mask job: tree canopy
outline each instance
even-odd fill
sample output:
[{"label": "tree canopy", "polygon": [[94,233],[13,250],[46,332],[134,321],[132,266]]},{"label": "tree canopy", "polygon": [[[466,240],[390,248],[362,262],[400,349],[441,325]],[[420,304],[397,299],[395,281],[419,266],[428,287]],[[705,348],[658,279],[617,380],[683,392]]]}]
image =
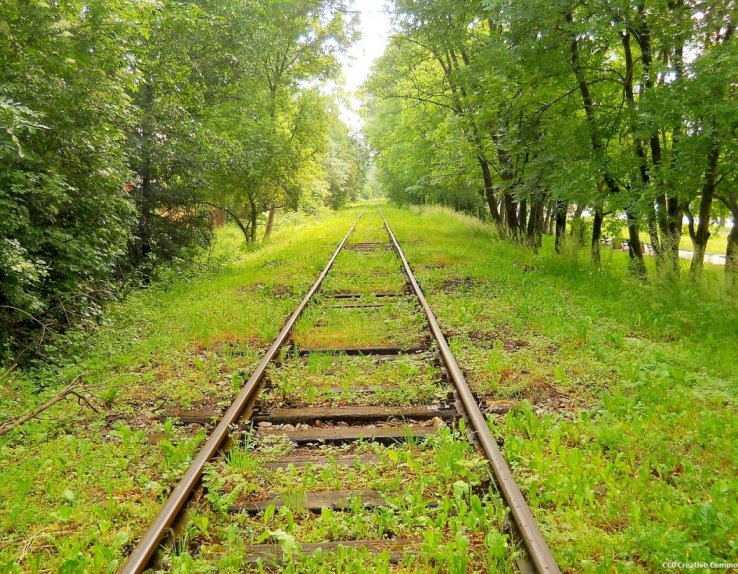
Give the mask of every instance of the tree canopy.
[{"label": "tree canopy", "polygon": [[[592,259],[597,263],[603,226],[627,228],[633,272],[644,276],[642,231],[646,232],[662,271],[678,271],[678,247],[684,218],[690,221],[689,229],[695,251],[690,272],[699,277],[712,224],[727,208],[736,222],[735,161],[738,119],[736,100],[736,8],[734,2],[559,1],[469,0],[458,1],[398,0],[393,3],[396,33],[366,86],[368,138],[377,155],[379,177],[391,197],[403,202],[437,201],[474,214],[483,210],[505,236],[537,246],[549,221],[557,223],[557,247],[562,236],[568,209],[573,211],[579,236],[584,231],[582,213],[590,213]],[[728,241],[726,276],[734,286],[738,272],[738,226],[733,226]]]},{"label": "tree canopy", "polygon": [[337,57],[354,39],[355,20],[341,0],[320,0],[308,3],[292,0],[199,0],[190,2],[105,0],[78,1],[12,0],[0,5],[0,323],[0,356],[16,356],[36,347],[46,332],[95,318],[103,303],[129,284],[146,280],[159,265],[181,258],[210,240],[213,208],[221,208],[240,224],[248,242],[262,238],[256,227],[265,224],[268,236],[276,208],[309,208],[322,203],[338,206],[345,200],[347,186],[357,186],[364,172],[366,151],[346,128],[335,123],[335,95],[324,86],[340,72]]}]

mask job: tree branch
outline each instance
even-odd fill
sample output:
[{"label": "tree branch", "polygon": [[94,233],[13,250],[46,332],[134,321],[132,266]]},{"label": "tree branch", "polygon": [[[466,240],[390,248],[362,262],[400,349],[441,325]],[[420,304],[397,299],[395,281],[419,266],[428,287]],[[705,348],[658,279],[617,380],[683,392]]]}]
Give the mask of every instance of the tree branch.
[{"label": "tree branch", "polygon": [[89,400],[78,392],[79,389],[84,387],[84,383],[80,379],[85,373],[79,375],[68,385],[48,401],[35,408],[25,415],[9,419],[0,425],[0,436],[4,435],[37,416],[63,400],[68,396],[73,395],[77,397],[80,404],[82,400],[96,412],[98,411],[89,401]]}]

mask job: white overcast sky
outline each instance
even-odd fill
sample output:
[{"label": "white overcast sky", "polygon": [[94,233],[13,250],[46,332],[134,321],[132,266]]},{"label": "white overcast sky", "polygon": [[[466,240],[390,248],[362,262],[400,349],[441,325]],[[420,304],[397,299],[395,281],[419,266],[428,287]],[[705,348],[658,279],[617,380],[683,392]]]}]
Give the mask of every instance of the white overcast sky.
[{"label": "white overcast sky", "polygon": [[353,45],[346,55],[342,58],[343,74],[345,79],[344,88],[349,99],[348,108],[343,110],[342,118],[353,130],[360,130],[361,124],[358,114],[359,102],[355,94],[356,90],[362,85],[367,78],[373,62],[382,55],[386,46],[390,31],[390,17],[385,8],[385,0],[352,0],[352,9],[360,12],[360,25],[361,39]]}]

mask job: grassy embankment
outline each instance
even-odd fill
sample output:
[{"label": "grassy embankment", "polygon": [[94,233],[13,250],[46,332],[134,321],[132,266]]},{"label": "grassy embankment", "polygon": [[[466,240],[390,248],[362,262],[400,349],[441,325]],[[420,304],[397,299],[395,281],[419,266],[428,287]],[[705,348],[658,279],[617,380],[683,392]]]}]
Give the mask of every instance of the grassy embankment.
[{"label": "grassy embankment", "polygon": [[[387,208],[387,214],[472,386],[489,401],[515,402],[512,413],[496,419],[493,430],[505,438],[506,453],[563,569],[571,572],[658,571],[662,561],[732,560],[738,551],[738,510],[736,384],[738,308],[719,294],[719,271],[708,269],[705,287],[644,285],[625,278],[626,253],[613,253],[605,270],[597,273],[573,256],[539,255],[492,239],[487,227],[441,209],[419,213]],[[278,233],[269,245],[253,253],[244,252],[218,271],[150,289],[111,310],[109,322],[94,335],[90,351],[39,378],[67,382],[81,372],[99,397],[100,414],[69,400],[0,440],[0,571],[111,571],[157,510],[162,497],[184,468],[203,436],[160,420],[163,407],[211,407],[226,404],[324,263],[357,211],[350,211]],[[53,388],[36,395],[37,377],[14,373],[3,381],[0,418],[22,413],[55,392]],[[225,248],[238,251],[238,236],[227,229]],[[152,431],[164,432],[166,440],[152,445],[145,438]]]}]

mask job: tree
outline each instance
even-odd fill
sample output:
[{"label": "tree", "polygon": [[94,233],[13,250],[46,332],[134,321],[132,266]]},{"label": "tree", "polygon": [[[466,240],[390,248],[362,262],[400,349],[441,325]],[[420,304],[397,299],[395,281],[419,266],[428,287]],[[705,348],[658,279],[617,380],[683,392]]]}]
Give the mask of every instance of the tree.
[{"label": "tree", "polygon": [[125,58],[132,48],[132,26],[139,13],[130,4],[93,1],[85,3],[85,11],[71,3],[5,2],[0,10],[0,21],[4,28],[0,41],[0,78],[4,135],[0,143],[0,210],[0,321],[4,325],[0,333],[1,354],[35,347],[50,326],[65,325],[94,317],[112,289],[115,269],[124,257],[134,211],[123,186],[128,176],[125,151],[125,128],[131,121],[133,109],[126,92],[134,80]]},{"label": "tree", "polygon": [[333,101],[323,87],[337,70],[336,55],[352,40],[352,19],[339,1],[325,0],[316,3],[226,0],[131,2],[120,0],[94,0],[81,2],[5,2],[0,8],[0,159],[0,321],[0,360],[39,343],[46,333],[96,318],[105,301],[131,284],[148,281],[158,267],[186,257],[209,241],[212,209],[222,206],[240,224],[248,241],[256,240],[258,217],[268,211],[267,236],[277,206],[299,207],[304,198],[327,193],[326,156]]},{"label": "tree", "polygon": [[[577,223],[586,212],[592,213],[592,262],[599,264],[599,246],[604,224],[625,220],[633,273],[645,278],[644,250],[640,230],[646,229],[661,272],[678,278],[683,215],[691,217],[695,249],[691,274],[699,277],[716,202],[731,207],[735,137],[735,7],[732,1],[705,3],[605,0],[529,2],[514,0],[449,1],[395,0],[396,34],[367,84],[368,133],[383,181],[402,191],[402,201],[436,200],[432,191],[437,180],[453,181],[454,163],[434,162],[423,167],[422,154],[444,155],[438,150],[465,148],[461,155],[473,154],[482,170],[483,193],[491,216],[504,235],[537,247],[541,233],[558,221],[557,249],[570,208]],[[402,140],[410,157],[400,159],[393,147]],[[418,122],[418,108],[424,113],[423,122]],[[423,137],[423,143],[408,143]]]}]

